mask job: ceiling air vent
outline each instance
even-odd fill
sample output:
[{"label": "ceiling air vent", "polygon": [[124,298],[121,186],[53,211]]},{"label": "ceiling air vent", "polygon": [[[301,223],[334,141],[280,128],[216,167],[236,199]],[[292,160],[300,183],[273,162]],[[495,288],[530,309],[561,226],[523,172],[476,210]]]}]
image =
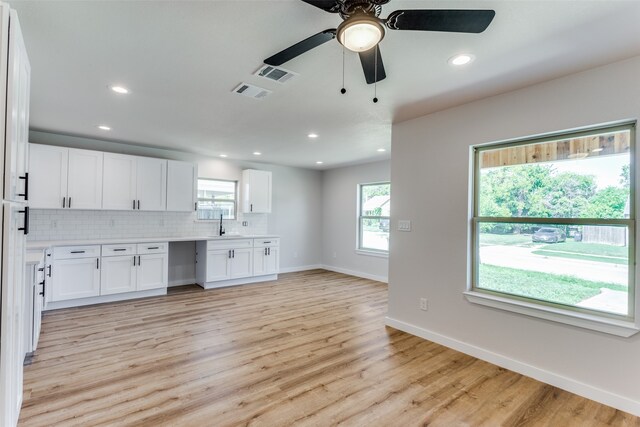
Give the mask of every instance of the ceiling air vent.
[{"label": "ceiling air vent", "polygon": [[272,91],[253,85],[249,84],[243,82],[234,89],[233,92],[244,96],[256,99],[261,99],[271,94]]},{"label": "ceiling air vent", "polygon": [[298,74],[284,69],[268,65],[264,65],[256,71],[255,75],[263,77],[280,83],[284,83],[299,75]]}]

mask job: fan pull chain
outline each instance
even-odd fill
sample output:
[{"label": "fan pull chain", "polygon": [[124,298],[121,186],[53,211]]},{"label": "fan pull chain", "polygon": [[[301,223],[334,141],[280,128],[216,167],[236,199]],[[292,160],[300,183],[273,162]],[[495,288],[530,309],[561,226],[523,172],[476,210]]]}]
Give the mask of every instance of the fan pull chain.
[{"label": "fan pull chain", "polygon": [[342,60],[342,87],[340,91],[342,95],[346,93],[345,82],[345,49],[343,45]]},{"label": "fan pull chain", "polygon": [[374,94],[373,103],[377,103],[378,102],[377,93],[377,67],[378,53],[378,49],[377,45],[373,48],[375,49],[374,56]]}]

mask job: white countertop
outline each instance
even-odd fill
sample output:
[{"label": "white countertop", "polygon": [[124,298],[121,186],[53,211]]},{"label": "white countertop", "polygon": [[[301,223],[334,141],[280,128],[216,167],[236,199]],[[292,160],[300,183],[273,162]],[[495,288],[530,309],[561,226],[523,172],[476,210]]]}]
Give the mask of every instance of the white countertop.
[{"label": "white countertop", "polygon": [[163,242],[199,241],[208,240],[250,239],[273,238],[280,237],[276,235],[251,235],[228,234],[221,236],[195,236],[161,237],[114,238],[107,238],[63,240],[35,241],[27,241],[27,251],[38,250],[42,250],[50,247],[59,246],[97,245],[104,244],[146,243]]}]

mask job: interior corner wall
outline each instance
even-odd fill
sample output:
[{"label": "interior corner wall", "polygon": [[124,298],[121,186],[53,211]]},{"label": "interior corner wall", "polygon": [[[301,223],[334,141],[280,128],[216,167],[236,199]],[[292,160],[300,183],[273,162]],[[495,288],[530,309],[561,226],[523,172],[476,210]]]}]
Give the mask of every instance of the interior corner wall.
[{"label": "interior corner wall", "polygon": [[[388,322],[417,334],[451,344],[521,368],[562,387],[640,416],[640,334],[625,338],[490,308],[470,303],[463,297],[468,281],[470,204],[470,146],[479,144],[629,119],[637,120],[640,115],[640,57],[615,63],[393,125],[391,172],[393,187],[392,225],[399,219],[412,219],[412,232],[399,234],[391,227],[391,249]],[[429,298],[429,311],[418,310],[419,297]],[[640,174],[636,174],[636,188],[640,188]],[[636,149],[635,165],[640,159]],[[334,179],[330,174],[324,181]],[[325,246],[324,259],[329,251]],[[640,205],[636,199],[636,213]]]},{"label": "interior corner wall", "polygon": [[[357,192],[358,184],[390,181],[390,160],[343,167],[324,171],[323,176],[323,222],[322,263],[326,269],[386,282],[388,277],[388,258],[361,254],[356,252],[357,240]],[[396,185],[392,183],[391,190],[393,199]],[[395,199],[392,204],[395,210]]]}]

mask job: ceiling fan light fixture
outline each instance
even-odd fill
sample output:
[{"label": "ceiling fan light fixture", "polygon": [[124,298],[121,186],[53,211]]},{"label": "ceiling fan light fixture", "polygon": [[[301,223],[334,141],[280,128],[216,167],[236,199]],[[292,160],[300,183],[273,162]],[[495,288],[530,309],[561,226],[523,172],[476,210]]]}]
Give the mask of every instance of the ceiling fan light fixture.
[{"label": "ceiling fan light fixture", "polygon": [[370,50],[378,44],[384,37],[385,31],[379,20],[375,16],[361,15],[357,15],[346,20],[338,27],[336,33],[338,41],[349,50],[356,52],[362,52]]}]

